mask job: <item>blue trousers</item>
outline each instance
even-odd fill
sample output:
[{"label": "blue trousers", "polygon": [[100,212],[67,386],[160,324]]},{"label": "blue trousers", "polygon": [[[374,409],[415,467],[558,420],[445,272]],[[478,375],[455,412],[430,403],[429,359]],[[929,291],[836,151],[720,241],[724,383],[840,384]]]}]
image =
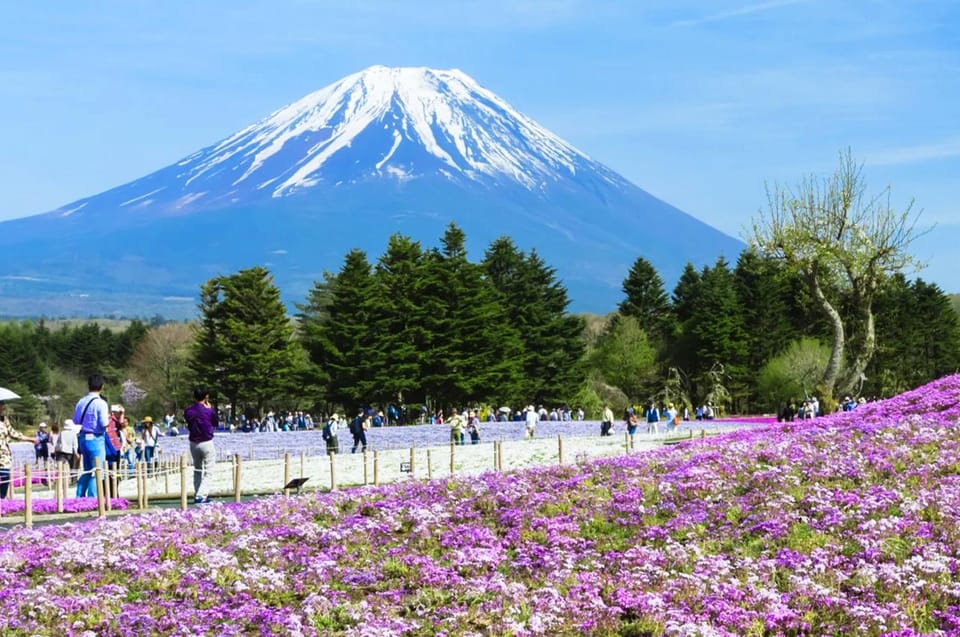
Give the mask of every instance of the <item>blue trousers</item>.
[{"label": "blue trousers", "polygon": [[77,484],[77,497],[97,497],[97,489],[96,478],[93,472],[96,459],[99,458],[101,467],[105,466],[106,455],[104,437],[81,433],[79,433],[79,444],[82,460],[82,471]]}]

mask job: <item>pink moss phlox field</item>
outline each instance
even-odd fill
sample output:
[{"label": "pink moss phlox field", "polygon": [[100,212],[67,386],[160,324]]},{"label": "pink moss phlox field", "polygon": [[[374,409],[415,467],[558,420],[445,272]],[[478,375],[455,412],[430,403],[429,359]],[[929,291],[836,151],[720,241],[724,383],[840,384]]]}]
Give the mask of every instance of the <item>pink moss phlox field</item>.
[{"label": "pink moss phlox field", "polygon": [[895,636],[960,634],[960,405],[960,376],[952,376],[892,399],[813,421],[772,424],[613,459],[512,473],[284,498],[277,496],[242,504],[221,504],[35,529],[16,528],[0,536],[0,635],[844,635]]},{"label": "pink moss phlox field", "polygon": [[[68,513],[87,512],[96,511],[98,506],[96,498],[64,498],[63,503],[63,510]],[[32,503],[32,510],[35,515],[52,514],[57,513],[57,505],[56,500],[51,498],[39,499],[33,498]],[[24,500],[19,499],[15,500],[0,500],[0,515],[23,515],[25,508]],[[125,499],[110,499],[112,510],[126,510],[129,506],[129,501]]]}]

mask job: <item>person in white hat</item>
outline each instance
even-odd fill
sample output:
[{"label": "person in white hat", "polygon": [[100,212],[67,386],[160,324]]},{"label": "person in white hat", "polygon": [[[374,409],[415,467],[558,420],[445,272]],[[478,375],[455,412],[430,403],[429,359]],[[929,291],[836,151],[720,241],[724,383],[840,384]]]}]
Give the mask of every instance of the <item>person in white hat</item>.
[{"label": "person in white hat", "polygon": [[45,467],[49,464],[50,454],[50,447],[52,442],[51,435],[48,429],[46,422],[40,422],[34,439],[35,459],[38,465],[42,462]]},{"label": "person in white hat", "polygon": [[326,444],[326,448],[328,455],[332,453],[339,453],[339,446],[338,433],[341,428],[341,422],[339,414],[334,412],[322,428],[322,436]]},{"label": "person in white hat", "polygon": [[534,405],[529,405],[526,410],[525,421],[525,436],[528,440],[534,438],[537,425],[540,419],[539,415],[533,406]]},{"label": "person in white hat", "polygon": [[80,458],[77,433],[79,429],[71,418],[64,420],[63,427],[57,438],[54,448],[54,459],[57,464],[63,463],[67,463],[71,471],[79,468],[79,460]]}]

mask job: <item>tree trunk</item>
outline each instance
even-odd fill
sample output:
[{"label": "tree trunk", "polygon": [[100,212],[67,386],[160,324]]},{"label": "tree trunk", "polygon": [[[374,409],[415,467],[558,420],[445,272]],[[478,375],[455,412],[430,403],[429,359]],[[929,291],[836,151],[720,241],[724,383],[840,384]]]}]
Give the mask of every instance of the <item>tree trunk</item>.
[{"label": "tree trunk", "polygon": [[861,346],[854,348],[854,356],[849,365],[844,369],[843,373],[837,383],[838,394],[852,395],[857,394],[862,385],[861,378],[875,351],[876,345],[875,322],[871,307],[867,304],[860,305],[861,319],[864,331]]},{"label": "tree trunk", "polygon": [[839,313],[827,299],[819,283],[816,267],[808,276],[808,282],[812,294],[828,317],[833,332],[830,357],[821,379],[819,390],[825,394],[819,397],[826,402],[832,402],[834,395],[834,390],[843,365],[845,342],[845,333],[842,319]]}]

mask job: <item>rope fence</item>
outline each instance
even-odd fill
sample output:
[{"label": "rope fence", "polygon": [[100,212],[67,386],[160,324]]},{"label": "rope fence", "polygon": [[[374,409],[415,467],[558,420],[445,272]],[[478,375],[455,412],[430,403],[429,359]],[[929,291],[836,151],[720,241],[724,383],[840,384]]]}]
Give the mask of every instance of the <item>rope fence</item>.
[{"label": "rope fence", "polygon": [[[380,449],[355,453],[327,453],[325,447],[302,449],[298,455],[282,450],[276,458],[250,460],[241,453],[220,451],[208,477],[211,486],[210,495],[214,500],[240,502],[248,498],[272,494],[289,495],[306,491],[327,491],[371,485],[472,475],[491,471],[504,472],[533,466],[579,464],[589,460],[613,456],[723,433],[727,430],[690,431],[681,436],[660,435],[654,438],[624,433],[622,438],[591,435],[543,437],[526,440],[511,439],[460,445]],[[6,504],[0,500],[0,522],[23,523],[28,527],[33,526],[36,504],[43,500],[44,513],[63,514],[81,476],[92,475],[96,486],[96,509],[87,501],[82,508],[92,516],[104,517],[119,509],[136,512],[158,507],[187,509],[192,496],[194,467],[189,452],[175,457],[159,457],[149,464],[143,461],[99,464],[87,471],[71,469],[67,463],[25,463],[12,469]],[[19,506],[10,506],[16,500],[22,500],[22,513]]]}]

